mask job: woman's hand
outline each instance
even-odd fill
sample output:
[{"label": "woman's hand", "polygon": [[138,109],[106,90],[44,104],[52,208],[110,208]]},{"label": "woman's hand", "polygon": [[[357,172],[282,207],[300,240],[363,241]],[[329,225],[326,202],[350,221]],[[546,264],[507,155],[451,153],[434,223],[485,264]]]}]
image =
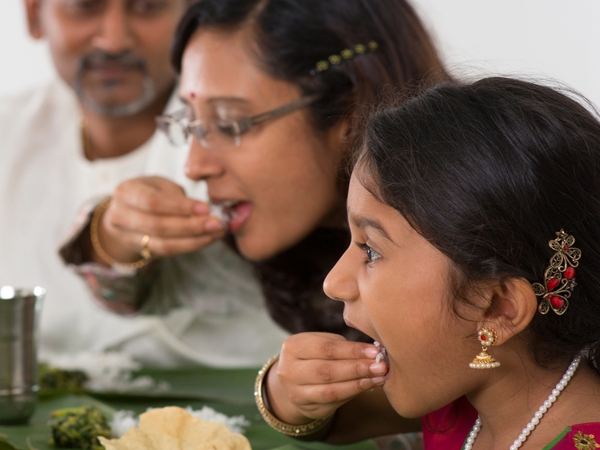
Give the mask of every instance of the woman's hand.
[{"label": "woman's hand", "polygon": [[[147,245],[153,256],[172,256],[198,250],[223,237],[225,233],[224,226],[217,218],[209,216],[209,208],[207,204],[187,197],[181,187],[169,180],[159,177],[141,177],[123,182],[116,188],[109,206],[100,219],[98,230],[98,235],[102,248],[117,261],[125,263],[139,260],[143,236],[148,235],[150,239]],[[98,255],[93,255],[92,259],[99,261]]]},{"label": "woman's hand", "polygon": [[386,362],[375,362],[379,350],[375,345],[346,341],[342,336],[325,333],[301,333],[292,336],[284,342],[279,361],[273,365],[267,376],[266,387],[270,410],[281,420],[291,424],[301,425],[316,419],[328,417],[336,411],[340,406],[366,391],[384,384],[387,371]]}]

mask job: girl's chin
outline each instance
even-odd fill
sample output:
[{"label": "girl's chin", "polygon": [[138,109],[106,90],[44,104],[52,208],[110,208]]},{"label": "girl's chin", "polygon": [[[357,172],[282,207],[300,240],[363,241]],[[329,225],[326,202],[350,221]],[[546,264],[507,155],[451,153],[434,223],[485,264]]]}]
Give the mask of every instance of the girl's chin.
[{"label": "girl's chin", "polygon": [[420,402],[411,402],[411,399],[406,396],[398,392],[392,393],[386,387],[387,382],[383,387],[384,391],[390,402],[394,410],[401,416],[407,419],[417,419],[422,417],[428,413],[428,411],[424,410]]}]

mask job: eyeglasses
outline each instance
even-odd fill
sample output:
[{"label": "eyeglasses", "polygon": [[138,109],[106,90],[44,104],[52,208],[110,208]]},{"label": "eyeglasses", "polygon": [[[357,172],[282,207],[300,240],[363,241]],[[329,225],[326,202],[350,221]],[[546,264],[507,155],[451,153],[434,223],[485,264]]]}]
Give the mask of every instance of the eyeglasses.
[{"label": "eyeglasses", "polygon": [[155,120],[159,129],[165,133],[171,144],[179,146],[189,143],[191,136],[195,136],[204,148],[218,151],[240,146],[241,142],[241,135],[255,126],[275,118],[280,117],[311,104],[321,97],[317,93],[303,97],[295,101],[277,108],[251,117],[239,120],[221,119],[188,121],[185,109],[169,115],[158,116]]}]

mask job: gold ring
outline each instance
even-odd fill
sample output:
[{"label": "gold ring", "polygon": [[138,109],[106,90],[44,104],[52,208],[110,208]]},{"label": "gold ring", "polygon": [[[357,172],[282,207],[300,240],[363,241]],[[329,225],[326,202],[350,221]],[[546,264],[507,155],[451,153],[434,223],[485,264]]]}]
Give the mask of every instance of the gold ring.
[{"label": "gold ring", "polygon": [[142,237],[140,255],[145,259],[150,259],[152,258],[152,254],[150,248],[149,249],[150,236],[146,234]]}]

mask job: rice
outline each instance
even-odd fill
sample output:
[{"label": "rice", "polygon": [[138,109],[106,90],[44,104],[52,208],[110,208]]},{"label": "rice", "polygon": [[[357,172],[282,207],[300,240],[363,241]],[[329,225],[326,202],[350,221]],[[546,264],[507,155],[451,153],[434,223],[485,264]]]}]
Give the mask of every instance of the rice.
[{"label": "rice", "polygon": [[46,355],[43,362],[62,370],[77,370],[82,371],[89,377],[84,385],[85,389],[95,392],[117,392],[140,391],[168,391],[170,388],[169,384],[163,381],[158,383],[149,376],[133,377],[132,371],[141,369],[141,365],[126,354],[120,352],[113,351],[109,352],[83,352],[73,355]]},{"label": "rice", "polygon": [[[184,409],[196,418],[208,422],[215,422],[224,424],[231,432],[243,434],[244,428],[250,425],[243,415],[229,417],[222,413],[215,411],[212,407],[204,406],[199,410],[194,410],[189,406]],[[132,411],[120,410],[114,414],[111,424],[111,432],[113,438],[120,438],[130,429],[138,426],[139,420]],[[152,408],[148,408],[150,411]]]},{"label": "rice", "polygon": [[378,363],[382,360],[387,356],[387,351],[384,346],[383,348],[381,345],[378,341],[374,341],[374,343],[373,344],[380,350],[376,357],[376,362]]}]

